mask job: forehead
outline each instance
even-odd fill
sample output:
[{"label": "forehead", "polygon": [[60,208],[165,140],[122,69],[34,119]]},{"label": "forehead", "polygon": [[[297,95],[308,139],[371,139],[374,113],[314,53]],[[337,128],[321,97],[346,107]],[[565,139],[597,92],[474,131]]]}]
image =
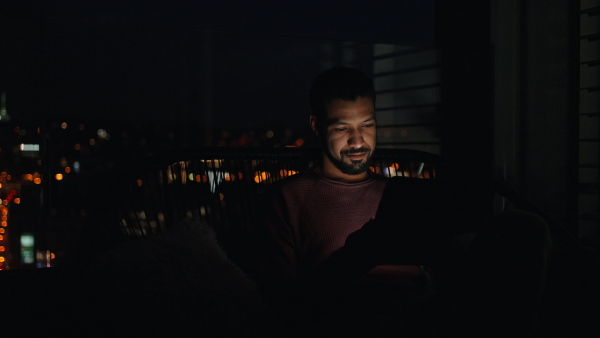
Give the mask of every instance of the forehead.
[{"label": "forehead", "polygon": [[375,111],[373,101],[371,98],[359,97],[354,101],[348,101],[340,99],[336,99],[330,102],[330,103],[327,107],[327,118],[329,123],[342,122],[350,122],[356,120],[362,121],[375,118]]}]

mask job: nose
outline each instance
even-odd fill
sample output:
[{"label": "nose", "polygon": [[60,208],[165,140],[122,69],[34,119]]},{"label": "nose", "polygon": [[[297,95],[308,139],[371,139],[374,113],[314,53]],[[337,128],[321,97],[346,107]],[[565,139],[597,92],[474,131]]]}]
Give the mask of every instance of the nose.
[{"label": "nose", "polygon": [[353,148],[359,148],[363,146],[365,142],[364,141],[363,134],[362,130],[359,128],[357,129],[352,129],[351,133],[349,136],[348,141],[348,145]]}]

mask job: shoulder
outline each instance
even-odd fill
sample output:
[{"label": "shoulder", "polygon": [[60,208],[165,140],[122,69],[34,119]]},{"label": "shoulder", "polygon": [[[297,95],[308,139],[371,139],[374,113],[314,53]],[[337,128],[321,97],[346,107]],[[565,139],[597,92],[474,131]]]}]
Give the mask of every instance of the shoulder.
[{"label": "shoulder", "polygon": [[379,184],[384,183],[382,184],[387,184],[390,180],[390,178],[386,176],[384,176],[380,174],[373,173],[371,176],[371,179]]}]

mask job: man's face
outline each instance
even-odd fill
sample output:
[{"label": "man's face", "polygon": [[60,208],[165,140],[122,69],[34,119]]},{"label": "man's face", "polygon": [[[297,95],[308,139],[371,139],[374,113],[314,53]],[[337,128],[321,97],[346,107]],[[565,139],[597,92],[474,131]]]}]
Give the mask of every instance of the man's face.
[{"label": "man's face", "polygon": [[[368,175],[367,171],[370,163],[370,159],[376,144],[376,126],[374,106],[372,99],[359,96],[356,101],[346,101],[339,99],[332,101],[328,107],[327,120],[324,127],[318,131],[322,139],[325,156],[323,166],[323,175],[344,180],[353,181],[363,179]],[[311,124],[316,131],[316,119],[311,117]]]}]

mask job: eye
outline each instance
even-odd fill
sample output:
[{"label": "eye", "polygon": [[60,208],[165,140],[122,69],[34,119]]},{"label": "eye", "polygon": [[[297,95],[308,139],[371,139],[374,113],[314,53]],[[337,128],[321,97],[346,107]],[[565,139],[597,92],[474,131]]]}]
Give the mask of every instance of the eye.
[{"label": "eye", "polygon": [[374,127],[375,124],[373,123],[368,123],[370,124],[366,124],[361,127],[365,128],[369,128]]},{"label": "eye", "polygon": [[339,127],[332,129],[336,132],[343,132],[347,130],[349,128],[345,127]]}]

